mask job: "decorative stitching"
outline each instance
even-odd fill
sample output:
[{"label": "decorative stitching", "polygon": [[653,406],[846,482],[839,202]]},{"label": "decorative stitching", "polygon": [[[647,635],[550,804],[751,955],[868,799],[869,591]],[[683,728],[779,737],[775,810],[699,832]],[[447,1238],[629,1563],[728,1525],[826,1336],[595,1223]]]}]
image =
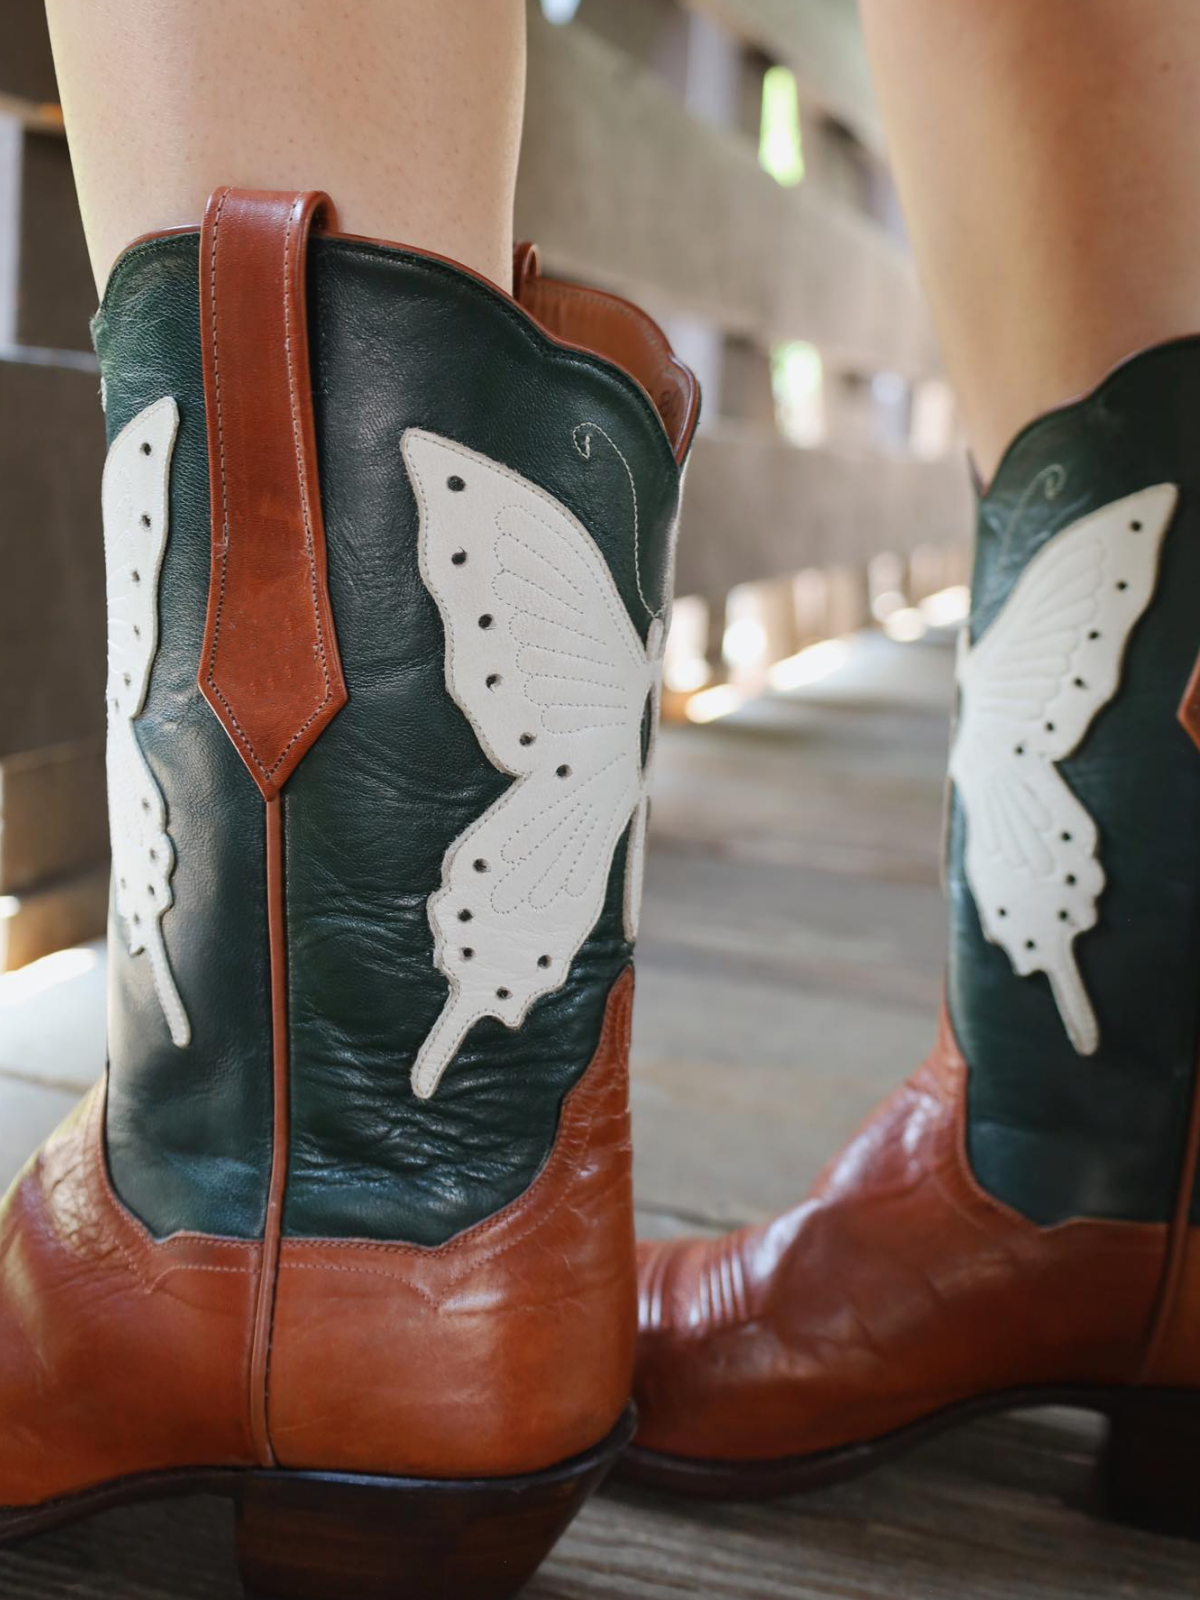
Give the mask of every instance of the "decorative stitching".
[{"label": "decorative stitching", "polygon": [[651,607],[644,593],[641,579],[639,509],[635,480],[627,458],[603,427],[593,422],[585,422],[577,425],[572,435],[576,450],[586,461],[591,459],[590,436],[581,445],[579,435],[586,429],[591,429],[604,437],[621,461],[628,479],[632,497],[633,511],[633,547],[636,588],[643,607],[651,621],[659,619],[665,609],[665,605],[656,610]]},{"label": "decorative stitching", "polygon": [[[587,373],[618,389],[625,399],[636,405],[649,429],[652,448],[667,461],[678,479],[681,470],[662,420],[642,385],[607,357],[589,354],[547,332],[526,309],[452,265],[401,247],[373,244],[369,241],[333,238],[316,240],[319,251],[331,246],[346,257],[373,261],[392,271],[419,271],[444,280],[504,318],[539,357]],[[107,323],[109,303],[119,282],[140,260],[159,254],[175,254],[198,243],[198,233],[146,241],[123,254],[110,277],[98,317]],[[542,278],[538,284],[558,294],[573,287]],[[679,365],[681,375],[688,370]]]},{"label": "decorative stitching", "polygon": [[264,765],[251,738],[243,728],[228,698],[215,682],[215,668],[226,589],[229,528],[219,364],[216,271],[220,223],[230,188],[223,190],[214,215],[210,273],[211,331],[213,353],[214,395],[217,418],[218,454],[222,499],[222,538],[220,554],[220,578],[206,682],[227,712],[232,728],[260,773],[267,779],[273,778],[291,750],[329,704],[332,694],[321,615],[315,552],[308,507],[307,479],[303,461],[291,349],[292,307],[290,287],[291,238],[302,202],[296,201],[290,212],[284,240],[284,281],[285,351],[294,446],[301,489],[301,502],[320,662],[326,693],[309,717],[296,729],[269,768]]},{"label": "decorative stitching", "polygon": [[[103,1124],[102,1112],[106,1101],[105,1093],[97,1092],[88,1114],[92,1126],[84,1137],[91,1147],[95,1183],[105,1207],[115,1221],[119,1232],[111,1236],[129,1271],[137,1280],[144,1294],[152,1294],[167,1278],[176,1273],[211,1272],[244,1274],[256,1270],[255,1264],[224,1265],[200,1263],[174,1263],[148,1279],[140,1260],[120,1237],[120,1232],[131,1234],[146,1249],[153,1251],[162,1249],[163,1245],[121,1205],[111,1187],[104,1155]],[[221,1239],[190,1233],[174,1235],[171,1242],[196,1242],[215,1249],[249,1250],[257,1252],[258,1242]]]},{"label": "decorative stitching", "polygon": [[329,699],[331,691],[321,613],[315,547],[309,512],[309,493],[306,467],[300,434],[299,404],[296,392],[292,356],[292,330],[294,311],[291,292],[290,259],[292,235],[304,202],[297,200],[291,211],[285,237],[284,276],[285,346],[294,447],[301,493],[301,505],[310,570],[311,593],[320,662],[326,689],[325,698],[314,717]]},{"label": "decorative stitching", "polygon": [[[1105,884],[1095,820],[1057,768],[1085,741],[1098,713],[1117,693],[1128,639],[1154,594],[1161,546],[1178,500],[1177,486],[1161,483],[1109,503],[1058,529],[1028,562],[997,615],[973,647],[961,639],[958,669],[961,708],[949,767],[968,829],[963,866],[985,938],[1004,949],[1015,974],[1045,973],[1069,1040],[1081,1057],[1094,1054],[1100,1043],[1099,1024],[1074,951],[1074,940],[1098,923],[1098,903]],[[1056,465],[1036,476],[1029,489],[1044,481],[1048,493],[1063,481]]]},{"label": "decorative stitching", "polygon": [[1018,500],[1003,530],[1000,540],[1000,552],[1002,560],[1008,553],[1011,539],[1035,491],[1041,485],[1044,500],[1052,503],[1064,489],[1068,471],[1062,463],[1052,463],[1043,468],[1027,485]]},{"label": "decorative stitching", "polygon": [[135,725],[144,709],[159,642],[159,583],[170,530],[169,483],[179,412],[174,399],[167,395],[144,408],[123,427],[110,446],[104,468],[102,492],[107,594],[108,674],[106,687],[108,788],[116,909],[123,923],[130,956],[146,953],[156,996],[175,1047],[184,1049],[191,1041],[190,1022],[173,977],[162,922],[174,902],[171,879],[176,863],[163,794],[146,760]]},{"label": "decorative stitching", "polygon": [[[442,1245],[431,1247],[398,1242],[345,1239],[320,1241],[319,1249],[373,1254],[383,1258],[435,1259],[472,1249],[479,1241],[504,1228],[512,1218],[532,1208],[540,1191],[556,1179],[563,1166],[570,1170],[581,1150],[587,1146],[599,1111],[599,1093],[591,1074],[612,1049],[614,1035],[629,1028],[630,996],[628,989],[607,1011],[599,1043],[589,1071],[567,1098],[562,1119],[568,1119],[573,1098],[586,1096],[589,1102],[585,1116],[557,1141],[549,1158],[528,1189],[500,1211]],[[572,1197],[571,1187],[566,1184],[551,1204],[511,1237],[502,1239],[494,1249],[482,1253],[449,1277],[440,1293],[434,1296],[393,1271],[351,1263],[281,1261],[281,1270],[355,1272],[405,1283],[436,1306],[480,1268],[496,1260],[540,1231]],[[630,1141],[623,1137],[618,1148],[627,1149]]]},{"label": "decorative stitching", "polygon": [[[536,999],[564,986],[575,956],[594,926],[575,926],[585,905],[602,910],[601,872],[641,800],[646,775],[639,746],[645,696],[653,692],[657,660],[647,653],[602,553],[582,523],[548,493],[501,464],[447,439],[413,429],[401,440],[420,517],[418,549],[422,576],[439,608],[447,637],[446,690],[466,715],[493,764],[519,780],[456,838],[444,859],[441,885],[429,902],[435,963],[450,981],[450,995],[419,1050],[413,1069],[414,1091],[423,1098],[433,1093],[460,1042],[482,1017],[495,1016],[512,1030],[521,1026]],[[533,939],[530,915],[548,904],[547,884],[559,895],[563,917],[542,948],[558,958],[527,967],[501,957],[494,939],[485,958],[463,971],[457,922],[449,932],[442,928],[441,903],[462,893],[455,874],[510,807],[515,811],[507,830],[480,852],[507,868],[489,884],[483,906],[494,918],[517,918],[501,926],[519,943]],[[496,621],[505,666],[512,664],[522,685],[520,705],[557,743],[532,763],[513,749],[516,701],[484,702],[478,693],[487,661],[472,630],[469,645],[461,639],[455,616],[469,595],[472,609],[485,604]],[[451,577],[433,533],[442,504],[432,506],[422,472],[445,472],[461,461],[464,475],[483,485],[477,514],[456,503],[448,533],[477,552],[484,565],[466,568],[463,580]],[[563,634],[572,644],[595,644],[596,657],[568,651],[570,659],[609,669],[616,681],[589,680],[609,694],[624,687],[625,699],[589,702],[576,692],[551,696],[552,685],[590,681],[553,671]],[[629,749],[593,751],[598,768],[589,771],[576,740],[611,729],[629,734]],[[538,558],[533,569],[554,573],[557,588],[580,599],[577,607],[523,569],[526,554]],[[562,621],[564,610],[597,618],[608,637]],[[604,600],[589,613],[585,603],[593,587]],[[533,882],[514,881],[530,862]],[[509,502],[504,483],[512,483],[521,498]],[[630,770],[627,784],[614,781],[624,764]],[[546,536],[536,545],[528,537],[534,528]],[[651,637],[657,640],[660,623],[652,617]],[[576,779],[565,788],[559,780],[564,773]],[[428,468],[421,451],[436,451]],[[489,947],[472,939],[477,955]],[[529,660],[541,651],[539,669]],[[597,715],[623,709],[624,716]]]}]

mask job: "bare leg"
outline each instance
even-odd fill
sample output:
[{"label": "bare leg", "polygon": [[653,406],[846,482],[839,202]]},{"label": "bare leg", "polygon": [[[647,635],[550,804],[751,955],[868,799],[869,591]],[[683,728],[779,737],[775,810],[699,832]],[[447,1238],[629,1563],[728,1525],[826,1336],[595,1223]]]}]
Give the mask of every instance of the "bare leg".
[{"label": "bare leg", "polygon": [[989,475],[1013,432],[1033,415],[1090,387],[1117,360],[1163,338],[1200,331],[1200,23],[1193,0],[939,0],[862,0],[862,11],[903,201],[952,380],[961,397],[969,438],[982,473]]},{"label": "bare leg", "polygon": [[206,197],[220,183],[264,189],[323,188],[333,195],[345,230],[411,243],[452,257],[504,285],[510,280],[512,205],[524,91],[524,11],[521,0],[149,0],[48,0],[48,12],[82,210],[98,288],[126,242],[143,232],[199,221]]}]

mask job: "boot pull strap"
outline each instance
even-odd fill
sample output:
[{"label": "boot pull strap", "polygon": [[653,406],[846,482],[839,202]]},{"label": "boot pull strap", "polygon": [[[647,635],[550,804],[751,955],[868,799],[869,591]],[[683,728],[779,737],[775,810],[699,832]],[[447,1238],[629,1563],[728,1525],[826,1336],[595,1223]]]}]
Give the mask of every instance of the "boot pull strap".
[{"label": "boot pull strap", "polygon": [[524,299],[532,284],[540,275],[540,256],[537,244],[529,240],[515,244],[513,255],[513,297],[520,304],[524,304]]},{"label": "boot pull strap", "polygon": [[337,227],[333,205],[323,193],[274,193],[222,188],[211,195],[202,226],[200,252],[201,335],[208,438],[212,536],[210,590],[198,684],[267,801],[272,799],[347,699],[330,603],[312,405],[307,326],[306,260],[309,236],[318,219],[328,228]]}]

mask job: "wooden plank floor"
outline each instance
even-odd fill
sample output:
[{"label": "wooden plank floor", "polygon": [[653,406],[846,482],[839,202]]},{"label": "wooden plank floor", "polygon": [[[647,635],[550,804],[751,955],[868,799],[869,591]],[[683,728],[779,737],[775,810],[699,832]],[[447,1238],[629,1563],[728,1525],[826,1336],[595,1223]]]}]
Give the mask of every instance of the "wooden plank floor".
[{"label": "wooden plank floor", "polygon": [[[863,641],[846,670],[798,699],[757,704],[723,725],[667,732],[662,743],[639,975],[634,1085],[640,1222],[645,1232],[715,1229],[761,1216],[798,1198],[829,1153],[932,1042],[944,941],[938,858],[951,667],[948,648]],[[1200,1548],[1107,1526],[1087,1515],[1098,1422],[1058,1409],[993,1419],[933,1442],[867,1480],[775,1506],[691,1509],[616,1486],[591,1505],[527,1593],[536,1600],[1015,1600],[1200,1600]],[[199,1501],[113,1514],[0,1556],[0,1597],[29,1600],[235,1600],[228,1510],[218,1503]],[[102,967],[97,952],[71,953],[41,993],[22,995],[0,979],[0,1178],[7,1177],[101,1065]]]}]

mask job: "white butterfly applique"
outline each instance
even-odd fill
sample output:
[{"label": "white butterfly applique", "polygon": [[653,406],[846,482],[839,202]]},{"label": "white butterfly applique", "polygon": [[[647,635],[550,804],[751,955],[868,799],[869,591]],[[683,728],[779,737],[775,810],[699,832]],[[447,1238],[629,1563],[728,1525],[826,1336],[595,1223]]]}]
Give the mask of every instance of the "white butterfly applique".
[{"label": "white butterfly applique", "polygon": [[1057,532],[1027,564],[1000,612],[973,649],[961,640],[958,670],[961,709],[949,769],[963,806],[966,829],[965,871],[986,936],[1005,950],[1017,974],[1046,973],[1070,1041],[1081,1055],[1093,1054],[1099,1045],[1099,1025],[1074,957],[1073,940],[1097,922],[1097,901],[1106,880],[1097,855],[1097,825],[1054,766],[1077,749],[1099,710],[1111,699],[1119,683],[1125,645],[1155,588],[1160,550],[1179,495],[1174,484],[1158,484],[1108,505]]},{"label": "white butterfly applique", "polygon": [[[486,1015],[517,1029],[535,1000],[563,986],[576,955],[602,914],[614,852],[632,817],[625,888],[626,935],[634,938],[640,901],[650,755],[660,690],[664,624],[655,616],[643,645],[600,550],[584,526],[551,495],[499,463],[431,433],[410,428],[401,444],[419,508],[420,572],[441,613],[446,634],[446,684],[493,765],[516,779],[500,798],[453,842],[443,862],[442,884],[428,902],[437,965],[450,981],[450,995],[413,1066],[412,1085],[419,1098],[431,1097],[471,1027]],[[586,456],[591,436],[576,444]]]},{"label": "white butterfly applique", "polygon": [[178,409],[168,396],[143,409],[121,432],[110,447],[103,474],[102,497],[108,603],[107,768],[115,903],[124,924],[131,955],[147,952],[157,995],[173,1042],[181,1048],[191,1042],[190,1024],[171,972],[163,938],[162,920],[173,901],[170,880],[175,861],[163,797],[138,743],[135,721],[143,709],[158,642],[158,593],[160,570],[168,534],[170,461],[178,425]]}]

